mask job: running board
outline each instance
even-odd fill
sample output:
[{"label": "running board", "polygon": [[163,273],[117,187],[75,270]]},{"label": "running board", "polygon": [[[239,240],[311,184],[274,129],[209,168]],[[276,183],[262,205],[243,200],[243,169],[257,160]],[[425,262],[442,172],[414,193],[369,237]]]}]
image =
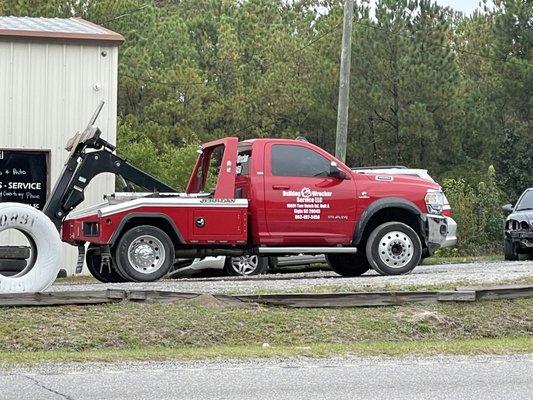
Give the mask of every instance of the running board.
[{"label": "running board", "polygon": [[260,247],[256,249],[258,254],[320,254],[343,253],[357,253],[357,247]]}]

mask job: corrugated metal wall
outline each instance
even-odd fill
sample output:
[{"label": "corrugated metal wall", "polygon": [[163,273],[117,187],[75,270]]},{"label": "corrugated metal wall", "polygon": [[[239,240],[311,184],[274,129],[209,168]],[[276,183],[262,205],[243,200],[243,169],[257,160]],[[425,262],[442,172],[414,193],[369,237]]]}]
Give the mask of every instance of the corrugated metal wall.
[{"label": "corrugated metal wall", "polygon": [[[12,41],[0,41],[0,148],[43,149],[51,150],[51,176],[50,189],[52,188],[61,170],[67,154],[64,148],[66,142],[76,131],[84,129],[99,101],[104,100],[106,104],[97,122],[106,140],[115,143],[116,135],[118,47],[81,44],[70,44]],[[114,192],[114,177],[107,174],[98,177],[90,184],[86,192],[86,200],[79,208],[102,201],[102,194]],[[64,266],[70,274],[74,271],[77,252],[76,248],[64,244]]]}]

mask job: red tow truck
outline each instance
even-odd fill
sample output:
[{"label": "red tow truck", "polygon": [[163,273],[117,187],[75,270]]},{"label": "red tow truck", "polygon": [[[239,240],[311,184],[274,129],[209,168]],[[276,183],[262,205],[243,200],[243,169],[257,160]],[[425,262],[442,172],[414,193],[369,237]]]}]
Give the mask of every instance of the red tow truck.
[{"label": "red tow truck", "polygon": [[[100,131],[94,124],[96,113],[86,130],[72,139],[68,147],[71,154],[44,210],[60,230],[63,241],[79,247],[82,257],[87,243],[86,261],[90,272],[99,280],[106,282],[158,280],[167,273],[177,258],[198,258],[217,255],[236,256],[256,255],[262,258],[295,254],[325,254],[332,268],[343,276],[359,276],[371,268],[384,275],[409,273],[424,257],[430,256],[446,240],[447,222],[443,213],[444,197],[439,185],[419,178],[355,172],[326,151],[306,141],[283,139],[257,139],[240,141],[234,136],[202,144],[185,192],[181,193],[136,168],[114,153],[115,148],[100,137]],[[85,210],[72,212],[83,199],[83,191],[93,177],[102,172],[111,172],[144,189],[141,193],[121,192],[106,196],[104,203]]]}]

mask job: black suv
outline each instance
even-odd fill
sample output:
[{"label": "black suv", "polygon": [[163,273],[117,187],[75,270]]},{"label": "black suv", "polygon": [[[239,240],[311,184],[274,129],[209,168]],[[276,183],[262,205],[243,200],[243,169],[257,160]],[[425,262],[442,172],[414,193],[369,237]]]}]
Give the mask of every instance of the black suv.
[{"label": "black suv", "polygon": [[508,215],[505,222],[504,229],[504,254],[506,260],[517,260],[519,255],[523,253],[528,254],[531,259],[533,256],[533,187],[525,190],[514,207],[510,204],[503,206],[503,211]]}]

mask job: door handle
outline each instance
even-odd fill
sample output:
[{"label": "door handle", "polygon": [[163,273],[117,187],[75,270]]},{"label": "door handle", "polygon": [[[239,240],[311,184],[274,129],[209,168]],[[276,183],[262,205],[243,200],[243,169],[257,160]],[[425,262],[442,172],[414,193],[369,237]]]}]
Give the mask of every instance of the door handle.
[{"label": "door handle", "polygon": [[288,185],[274,185],[271,187],[275,190],[286,190],[290,189],[290,186]]}]

